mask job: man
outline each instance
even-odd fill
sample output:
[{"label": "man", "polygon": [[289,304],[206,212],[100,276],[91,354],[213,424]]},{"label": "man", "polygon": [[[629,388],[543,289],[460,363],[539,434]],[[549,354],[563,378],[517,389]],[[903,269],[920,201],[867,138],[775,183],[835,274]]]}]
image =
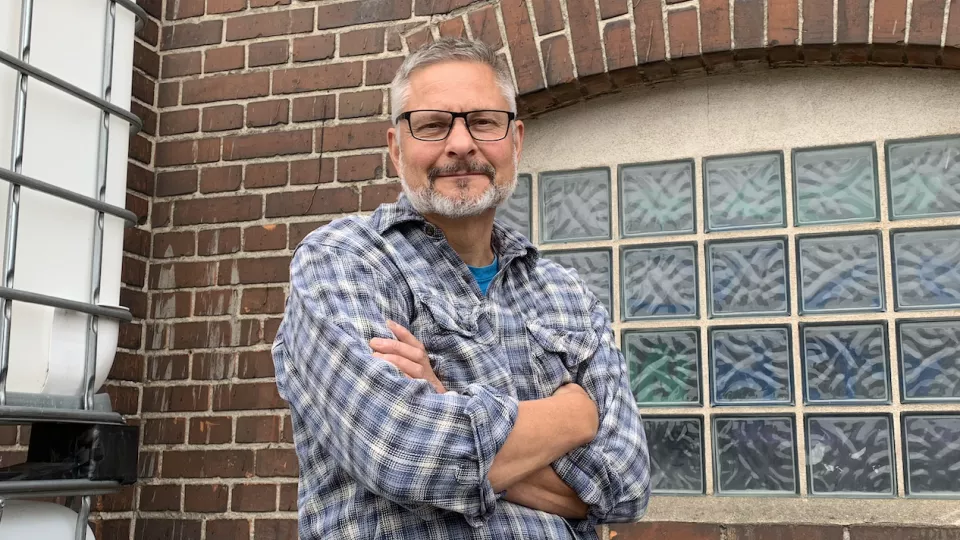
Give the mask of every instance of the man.
[{"label": "man", "polygon": [[300,468],[299,531],[301,540],[349,538],[432,539],[594,538],[597,523],[636,521],[644,513],[649,494],[648,459],[645,436],[629,386],[623,358],[615,346],[604,308],[574,274],[543,258],[526,238],[494,221],[495,208],[508,198],[515,185],[525,126],[515,118],[515,96],[509,72],[482,42],[441,40],[407,57],[391,85],[394,126],[387,133],[390,156],[401,175],[404,193],[397,204],[382,205],[371,217],[350,216],[313,232],[298,246],[291,267],[291,291],[273,352],[280,394],[290,403]]}]

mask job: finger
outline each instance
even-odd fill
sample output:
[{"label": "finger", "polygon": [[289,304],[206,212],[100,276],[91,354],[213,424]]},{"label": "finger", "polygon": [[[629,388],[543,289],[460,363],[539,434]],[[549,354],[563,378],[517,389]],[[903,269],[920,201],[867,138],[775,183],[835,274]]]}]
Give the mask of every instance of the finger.
[{"label": "finger", "polygon": [[425,352],[422,350],[402,342],[395,340],[388,340],[380,338],[374,338],[369,344],[374,351],[386,354],[393,354],[405,357],[409,360],[420,363],[425,362]]},{"label": "finger", "polygon": [[399,341],[411,346],[425,351],[425,348],[421,342],[410,332],[403,326],[391,320],[388,320],[388,325]]},{"label": "finger", "polygon": [[390,354],[374,354],[374,356],[383,359],[397,367],[404,375],[413,378],[422,378],[423,371],[422,366],[401,356]]}]

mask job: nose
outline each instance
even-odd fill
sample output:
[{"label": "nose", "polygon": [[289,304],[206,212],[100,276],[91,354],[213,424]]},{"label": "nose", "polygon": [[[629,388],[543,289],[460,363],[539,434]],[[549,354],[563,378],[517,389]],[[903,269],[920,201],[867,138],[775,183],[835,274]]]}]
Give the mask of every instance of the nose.
[{"label": "nose", "polygon": [[474,155],[477,151],[477,146],[467,127],[465,119],[461,118],[455,118],[451,131],[446,140],[446,152],[448,157],[457,158],[468,157]]}]

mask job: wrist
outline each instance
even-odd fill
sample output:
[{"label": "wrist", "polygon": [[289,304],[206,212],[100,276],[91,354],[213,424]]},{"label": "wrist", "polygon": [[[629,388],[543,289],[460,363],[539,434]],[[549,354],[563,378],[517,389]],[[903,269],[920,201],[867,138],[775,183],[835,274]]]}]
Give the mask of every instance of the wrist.
[{"label": "wrist", "polygon": [[563,417],[568,419],[568,429],[571,443],[573,448],[588,444],[596,437],[598,425],[596,406],[590,398],[584,395],[572,394],[555,395],[554,398],[562,400],[562,410]]}]

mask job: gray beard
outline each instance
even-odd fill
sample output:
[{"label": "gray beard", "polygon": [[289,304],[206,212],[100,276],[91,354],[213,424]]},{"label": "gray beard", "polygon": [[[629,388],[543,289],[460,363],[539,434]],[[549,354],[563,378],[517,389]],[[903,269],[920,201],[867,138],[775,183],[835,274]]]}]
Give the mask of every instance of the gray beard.
[{"label": "gray beard", "polygon": [[512,194],[517,184],[518,156],[514,153],[514,173],[508,185],[498,185],[494,182],[477,197],[449,197],[437,192],[432,181],[428,185],[418,189],[411,188],[407,182],[402,157],[402,150],[400,150],[400,178],[403,191],[414,208],[423,215],[432,214],[451,219],[465,218],[479,215],[504,203]]}]

